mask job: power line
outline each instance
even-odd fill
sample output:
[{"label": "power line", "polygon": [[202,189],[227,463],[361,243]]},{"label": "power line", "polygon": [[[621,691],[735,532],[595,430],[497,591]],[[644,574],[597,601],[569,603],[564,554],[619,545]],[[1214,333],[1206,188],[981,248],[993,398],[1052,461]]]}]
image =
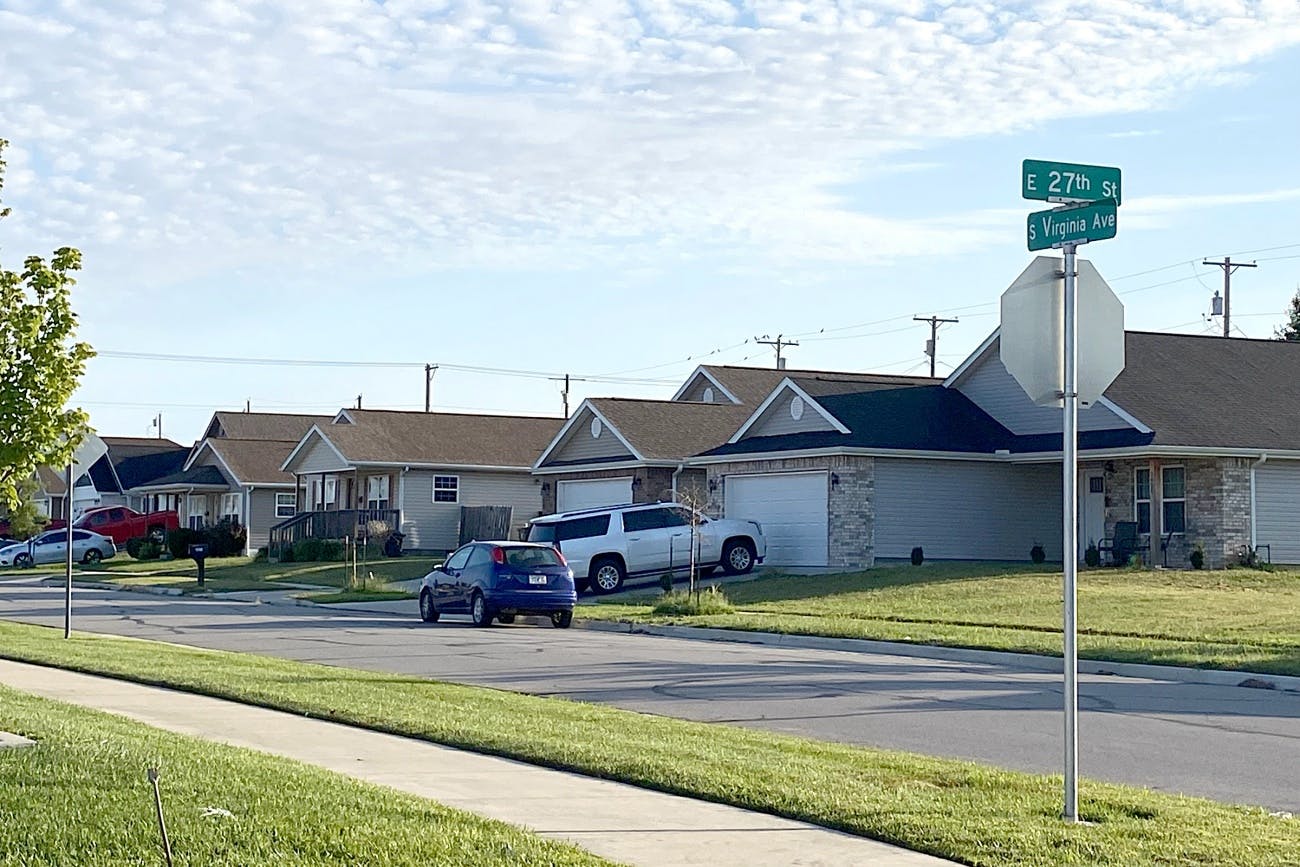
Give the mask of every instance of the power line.
[{"label": "power line", "polygon": [[1223,334],[1225,338],[1230,336],[1230,297],[1231,275],[1240,268],[1255,268],[1259,266],[1254,263],[1233,263],[1230,257],[1225,256],[1222,261],[1212,261],[1206,260],[1201,264],[1222,267],[1224,275],[1224,285],[1222,301],[1223,313]]},{"label": "power line", "polygon": [[932,315],[928,317],[914,316],[912,320],[922,322],[929,322],[931,330],[931,336],[927,342],[925,350],[925,354],[929,357],[930,373],[932,379],[935,375],[938,327],[942,324],[956,323],[960,320],[956,318],[947,319]]},{"label": "power line", "polygon": [[756,344],[774,346],[776,355],[776,369],[785,369],[785,365],[782,353],[784,347],[797,347],[799,344],[798,340],[787,340],[783,338],[783,335],[779,334],[775,340],[769,339],[767,334],[760,338],[755,336],[754,341]]}]

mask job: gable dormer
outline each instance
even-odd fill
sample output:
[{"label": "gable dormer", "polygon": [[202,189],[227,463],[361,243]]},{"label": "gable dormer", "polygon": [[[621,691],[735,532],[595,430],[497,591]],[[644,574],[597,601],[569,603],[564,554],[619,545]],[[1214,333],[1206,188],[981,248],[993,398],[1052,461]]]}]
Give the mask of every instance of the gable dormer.
[{"label": "gable dormer", "polygon": [[793,380],[785,379],[767,398],[733,436],[730,442],[757,437],[777,436],[801,433],[822,432],[848,433],[849,429],[839,421]]},{"label": "gable dormer", "polygon": [[570,420],[566,423],[550,446],[543,452],[536,466],[552,466],[575,465],[608,461],[637,460],[641,458],[616,429],[588,403],[584,402]]},{"label": "gable dormer", "polygon": [[738,405],[742,402],[704,367],[700,366],[696,369],[673,397],[672,401],[696,402]]}]

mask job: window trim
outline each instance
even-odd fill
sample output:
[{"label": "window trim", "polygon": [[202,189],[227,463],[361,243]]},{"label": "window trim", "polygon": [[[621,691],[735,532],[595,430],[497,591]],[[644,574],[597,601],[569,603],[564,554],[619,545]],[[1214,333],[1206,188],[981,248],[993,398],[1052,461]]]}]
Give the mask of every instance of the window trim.
[{"label": "window trim", "polygon": [[[433,475],[432,481],[431,496],[431,502],[443,505],[454,505],[460,502],[459,496],[460,492],[460,479],[459,475],[441,474]],[[454,483],[454,487],[448,488],[439,488],[438,484],[440,480],[452,480]],[[451,493],[454,495],[453,499],[438,499],[439,492],[446,493]]]},{"label": "window trim", "polygon": [[[1172,464],[1170,465],[1162,465],[1160,469],[1161,482],[1162,524],[1162,530],[1167,535],[1169,531],[1164,527],[1164,506],[1169,503],[1183,503],[1183,530],[1172,534],[1176,536],[1186,536],[1186,520],[1187,514],[1186,497],[1187,477],[1185,464]],[[1174,469],[1181,470],[1183,479],[1183,495],[1179,497],[1165,497],[1164,492],[1165,485],[1164,476],[1165,472]]]},{"label": "window trim", "polygon": [[[297,506],[297,497],[295,493],[283,492],[276,492],[275,499],[274,513],[276,518],[291,518],[296,514]],[[283,498],[288,498],[287,507],[289,511],[286,515],[280,511],[286,505],[282,501]]]},{"label": "window trim", "polygon": [[[390,476],[386,474],[375,474],[366,476],[366,510],[387,510],[390,506]],[[375,480],[383,480],[377,486],[380,497],[370,497],[371,482]]]},{"label": "window trim", "polygon": [[[1138,534],[1150,534],[1151,506],[1152,501],[1151,497],[1152,491],[1151,484],[1152,480],[1149,466],[1134,466],[1133,471],[1133,519],[1138,525]],[[1148,476],[1147,495],[1145,499],[1139,496],[1138,474],[1145,472]],[[1148,524],[1147,530],[1143,531],[1141,527],[1139,508],[1144,502],[1147,506]]]}]

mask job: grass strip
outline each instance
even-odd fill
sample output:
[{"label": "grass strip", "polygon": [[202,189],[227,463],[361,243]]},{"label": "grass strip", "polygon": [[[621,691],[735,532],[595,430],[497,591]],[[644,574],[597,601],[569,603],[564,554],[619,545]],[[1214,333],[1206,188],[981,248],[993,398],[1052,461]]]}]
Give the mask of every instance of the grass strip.
[{"label": "grass strip", "polygon": [[1105,864],[1292,865],[1300,845],[1300,823],[1264,811],[1085,780],[1081,787],[1081,813],[1094,824],[1069,826],[1060,822],[1060,777],[1006,771],[967,762],[829,743],[749,729],[656,717],[609,707],[392,675],[113,637],[78,634],[66,642],[55,629],[0,622],[0,656],[132,679],[319,717],[809,821],[976,865],[1101,865]]},{"label": "grass strip", "polygon": [[37,746],[0,752],[0,863],[18,865],[110,865],[163,863],[147,768],[158,766],[169,835],[177,863],[240,867],[251,864],[336,865],[594,865],[609,863],[568,845],[546,840],[513,827],[297,762],[161,730],[117,716],[44,699],[0,686],[0,728],[37,740]]},{"label": "grass strip", "polygon": [[413,600],[417,598],[415,594],[405,591],[359,590],[344,590],[338,592],[303,595],[299,598],[319,604],[334,604],[354,602],[375,602],[409,600]]},{"label": "grass strip", "polygon": [[[736,610],[731,614],[658,616],[652,612],[653,600],[583,606],[581,616],[596,619],[675,624],[804,635],[885,640],[1061,656],[1061,575],[1021,564],[945,564],[919,566],[888,566],[856,573],[820,576],[774,576],[726,586],[726,593]],[[1079,655],[1091,659],[1300,675],[1300,574],[1251,570],[1164,572],[1108,569],[1082,571],[1079,580]]]}]

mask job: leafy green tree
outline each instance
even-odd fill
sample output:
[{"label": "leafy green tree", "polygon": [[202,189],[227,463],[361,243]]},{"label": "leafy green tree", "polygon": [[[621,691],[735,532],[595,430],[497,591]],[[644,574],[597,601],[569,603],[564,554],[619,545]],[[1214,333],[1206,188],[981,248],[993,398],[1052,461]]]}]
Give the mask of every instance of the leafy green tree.
[{"label": "leafy green tree", "polygon": [[9,522],[9,535],[17,539],[24,540],[39,533],[49,521],[36,506],[35,496],[40,487],[36,479],[29,476],[18,483],[17,505],[10,508],[7,518]]},{"label": "leafy green tree", "polygon": [[1275,329],[1275,339],[1286,341],[1300,341],[1300,288],[1298,288],[1296,294],[1292,297],[1288,311],[1288,322],[1283,326]]},{"label": "leafy green tree", "polygon": [[[95,354],[88,344],[74,341],[77,321],[71,305],[72,274],[81,268],[81,255],[76,249],[61,246],[47,261],[39,256],[27,256],[20,272],[0,267],[0,504],[12,510],[22,507],[20,489],[42,463],[55,467],[65,466],[87,429],[88,418],[82,410],[67,406],[84,372],[86,361]],[[4,150],[8,142],[0,138],[0,192],[4,181]],[[11,211],[0,205],[0,220]]]}]

